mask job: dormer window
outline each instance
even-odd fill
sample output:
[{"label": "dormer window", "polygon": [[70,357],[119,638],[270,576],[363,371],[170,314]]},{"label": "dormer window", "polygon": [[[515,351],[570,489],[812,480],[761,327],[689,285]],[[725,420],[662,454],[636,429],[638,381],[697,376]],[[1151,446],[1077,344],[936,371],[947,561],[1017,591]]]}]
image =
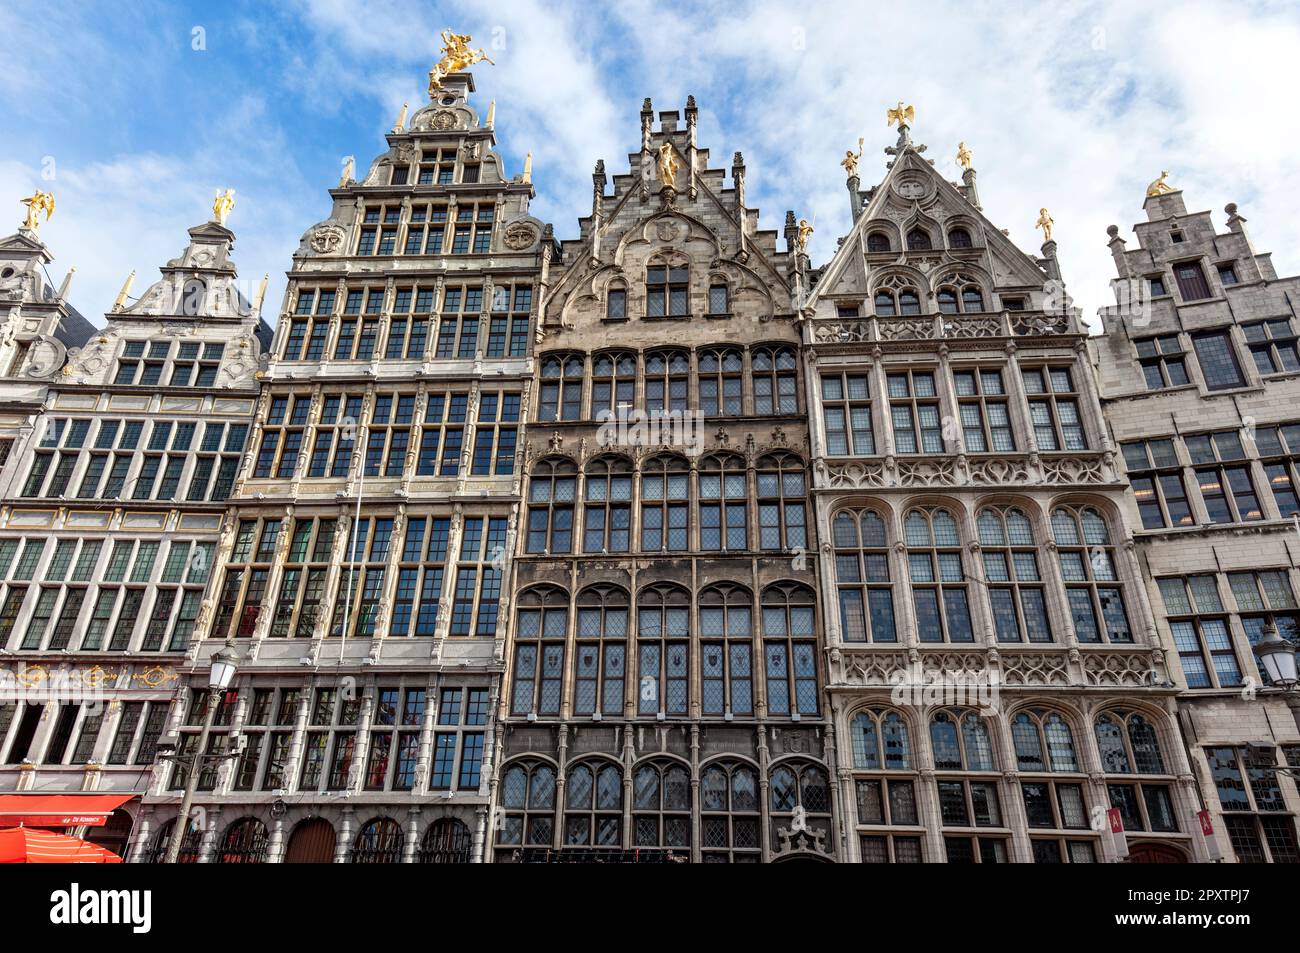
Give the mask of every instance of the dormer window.
[{"label": "dormer window", "polygon": [[949,233],[949,246],[952,248],[971,248],[972,244],[971,235],[967,229],[959,227],[952,229]]},{"label": "dormer window", "polygon": [[689,269],[685,265],[677,266],[670,266],[660,263],[647,268],[646,288],[647,294],[647,317],[683,316],[688,314],[688,293]]},{"label": "dormer window", "polygon": [[932,250],[932,245],[930,235],[923,229],[919,228],[915,228],[907,233],[907,247],[909,251]]},{"label": "dormer window", "polygon": [[892,251],[889,236],[882,232],[871,232],[867,238],[867,251],[870,253],[886,253]]}]

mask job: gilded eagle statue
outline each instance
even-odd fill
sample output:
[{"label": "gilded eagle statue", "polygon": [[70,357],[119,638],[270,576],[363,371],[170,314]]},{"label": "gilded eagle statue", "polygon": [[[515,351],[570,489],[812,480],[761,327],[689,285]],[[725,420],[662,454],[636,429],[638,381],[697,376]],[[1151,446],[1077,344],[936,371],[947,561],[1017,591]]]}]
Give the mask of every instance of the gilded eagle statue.
[{"label": "gilded eagle statue", "polygon": [[443,89],[442,80],[452,74],[463,70],[479,62],[486,62],[491,65],[496,65],[483,49],[470,49],[471,36],[467,34],[455,34],[448,30],[442,30],[441,37],[443,41],[442,57],[429,73],[429,94],[432,99],[437,91]]},{"label": "gilded eagle statue", "polygon": [[896,121],[900,126],[910,126],[915,118],[915,111],[913,105],[906,105],[900,100],[896,107],[888,110],[887,115],[887,126],[892,126]]}]

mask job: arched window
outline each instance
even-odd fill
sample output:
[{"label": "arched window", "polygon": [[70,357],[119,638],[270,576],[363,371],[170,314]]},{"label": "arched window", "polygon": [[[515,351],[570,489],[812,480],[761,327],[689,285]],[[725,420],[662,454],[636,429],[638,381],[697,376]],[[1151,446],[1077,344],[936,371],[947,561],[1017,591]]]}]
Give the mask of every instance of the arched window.
[{"label": "arched window", "polygon": [[349,863],[366,863],[383,864],[400,862],[403,843],[403,830],[395,820],[380,817],[370,820],[361,827],[349,856]]},{"label": "arched window", "polygon": [[627,316],[626,306],[627,302],[627,294],[626,289],[621,282],[613,282],[608,288],[606,294],[606,319],[614,321],[626,320]]},{"label": "arched window", "polygon": [[645,552],[679,552],[689,549],[688,521],[689,517],[689,465],[685,459],[677,456],[659,456],[643,462],[641,470],[641,549]]},{"label": "arched window", "polygon": [[949,231],[948,235],[949,247],[954,248],[968,248],[972,247],[972,242],[970,233],[965,227],[955,227]]},{"label": "arched window", "polygon": [[900,315],[905,316],[913,316],[921,314],[919,297],[914,289],[907,288],[900,291],[898,297]]},{"label": "arched window", "polygon": [[645,355],[645,402],[647,412],[682,411],[688,409],[690,363],[686,351],[653,351]]},{"label": "arched window", "polygon": [[634,847],[690,848],[691,811],[690,778],[687,769],[676,763],[648,763],[636,768],[633,777],[633,801]]},{"label": "arched window", "polygon": [[706,551],[743,551],[748,548],[747,525],[747,503],[748,491],[746,466],[743,458],[733,454],[717,454],[705,458],[700,465],[699,474],[700,549]]},{"label": "arched window", "polygon": [[730,313],[729,287],[725,282],[716,278],[710,285],[708,301],[709,305],[709,314],[715,316],[723,316]]},{"label": "arched window", "polygon": [[578,595],[575,659],[574,712],[578,715],[590,715],[598,711],[605,715],[621,716],[624,710],[629,603],[627,592],[609,584],[586,588]]},{"label": "arched window", "polygon": [[541,366],[541,387],[538,416],[540,422],[580,419],[584,363],[582,356],[568,356],[550,356],[543,358]]},{"label": "arched window", "polygon": [[543,587],[526,591],[520,596],[515,637],[515,652],[514,681],[511,708],[512,714],[525,715],[534,712],[541,715],[555,715],[559,713],[564,664],[565,641],[567,632],[568,600],[564,591],[554,587]]},{"label": "arched window", "polygon": [[556,778],[555,770],[548,764],[531,761],[511,763],[504,771],[500,791],[500,804],[503,815],[497,834],[497,844],[505,846],[551,848],[553,839]]},{"label": "arched window", "polygon": [[588,553],[620,553],[629,551],[633,476],[633,466],[626,458],[610,456],[598,459],[589,464],[585,475],[584,538],[584,551]]},{"label": "arched window", "polygon": [[972,285],[968,285],[962,289],[962,310],[966,313],[982,313],[985,309],[983,296],[979,287]]},{"label": "arched window", "polygon": [[1052,638],[1032,526],[1023,511],[1014,507],[1005,509],[989,507],[981,511],[977,520],[985,576],[998,640],[1006,642],[1051,642]]},{"label": "arched window", "polygon": [[912,768],[909,736],[906,721],[897,711],[877,708],[860,711],[851,718],[850,727],[858,828],[863,862],[921,863],[922,859],[922,835],[918,832],[907,832],[906,828],[920,825],[914,777],[905,776],[862,776],[861,772],[909,772]]},{"label": "arched window", "polygon": [[1005,828],[996,775],[987,776],[995,770],[988,730],[982,718],[972,710],[937,711],[932,717],[930,729],[935,769],[940,773],[936,781],[946,856],[950,863],[1007,862],[1009,831],[1003,835],[998,829]]},{"label": "arched window", "polygon": [[576,492],[577,467],[567,459],[559,458],[539,461],[530,473],[527,548],[528,553],[568,553],[572,551],[573,511]]},{"label": "arched window", "polygon": [[[197,863],[201,852],[203,830],[191,821],[182,843],[178,858],[178,863]],[[154,841],[153,847],[149,854],[149,863],[160,863],[166,855],[175,824],[175,818],[165,823],[159,831]]]},{"label": "arched window", "polygon": [[945,509],[925,510],[915,509],[907,515],[904,526],[919,640],[926,642],[972,642],[973,637],[958,528],[955,518]]},{"label": "arched window", "polygon": [[265,826],[259,819],[248,817],[236,821],[227,828],[222,838],[221,847],[212,861],[218,863],[261,863],[265,862],[269,837]]},{"label": "arched window", "polygon": [[803,463],[798,457],[787,453],[775,453],[760,458],[758,462],[757,484],[759,516],[760,548],[765,550],[786,551],[803,550],[807,545],[805,497],[805,479]]},{"label": "arched window", "polygon": [[1091,825],[1091,811],[1087,789],[1069,725],[1061,714],[1050,709],[1032,708],[1018,712],[1010,724],[1020,778],[1020,787],[1028,824],[1033,834],[1031,842],[1035,863],[1073,863],[1096,862],[1097,848]]},{"label": "arched window", "polygon": [[[1173,806],[1171,779],[1161,752],[1157,731],[1147,715],[1131,710],[1113,709],[1097,715],[1094,726],[1103,773],[1120,777],[1107,777],[1107,789],[1111,807],[1119,810],[1126,831],[1146,831],[1167,832],[1179,830]],[[1162,776],[1159,783],[1151,776]]]},{"label": "arched window", "polygon": [[1130,643],[1134,641],[1115,567],[1114,552],[1106,520],[1092,507],[1059,507],[1052,515],[1053,536],[1058,548],[1058,556],[1076,636],[1080,642],[1099,642]]},{"label": "arched window", "polygon": [[702,708],[705,715],[752,715],[754,711],[754,680],[752,658],[753,621],[752,597],[749,591],[734,585],[724,584],[704,590],[700,595],[699,621],[701,638]]},{"label": "arched window", "polygon": [[676,586],[660,585],[643,589],[638,598],[638,714],[680,716],[687,715],[689,693],[688,688],[690,621],[689,597],[687,591]]},{"label": "arched window", "polygon": [[821,766],[797,761],[783,763],[774,768],[769,775],[769,805],[774,827],[778,830],[785,828],[794,831],[798,825],[793,824],[796,815],[801,815],[807,832],[821,832],[823,844],[830,841],[830,788],[827,772]]},{"label": "arched window", "polygon": [[895,316],[897,312],[895,300],[893,294],[887,291],[881,290],[875,296],[875,307],[876,315],[882,317],[890,317]]},{"label": "arched window", "polygon": [[652,261],[647,269],[646,285],[647,317],[684,316],[689,315],[689,269],[685,263],[672,264],[662,261]]},{"label": "arched window", "polygon": [[417,856],[419,863],[461,864],[469,863],[472,841],[469,829],[461,820],[454,818],[440,818],[429,825],[423,838]]},{"label": "arched window", "polygon": [[566,777],[564,844],[570,846],[617,848],[621,845],[623,786],[621,769],[612,763],[593,759],[570,768]]},{"label": "arched window", "polygon": [[921,227],[915,227],[907,232],[907,247],[909,251],[932,250],[932,242],[929,233]]},{"label": "arched window", "polygon": [[762,626],[768,714],[773,715],[816,715],[818,711],[818,685],[816,653],[815,596],[806,586],[790,583],[771,585],[762,594]]},{"label": "arched window", "polygon": [[868,253],[883,253],[890,252],[892,248],[891,240],[887,234],[883,232],[876,231],[868,234],[867,239],[867,249]]},{"label": "arched window", "polygon": [[957,293],[950,288],[941,288],[937,293],[938,308],[941,313],[948,314],[955,314],[959,312]]},{"label": "arched window", "polygon": [[761,347],[754,350],[751,358],[755,408],[755,414],[796,414],[798,410],[797,389],[797,364],[794,349],[786,347]]},{"label": "arched window", "polygon": [[955,710],[938,712],[931,718],[931,740],[936,770],[943,771],[995,771],[991,744],[987,727],[983,719],[974,711]]},{"label": "arched window", "polygon": [[592,382],[592,417],[598,419],[602,411],[608,411],[616,417],[634,407],[636,379],[636,356],[629,352],[607,352],[593,357]]},{"label": "arched window", "polygon": [[885,525],[881,516],[873,510],[841,511],[832,522],[832,534],[834,542],[842,639],[847,642],[897,642],[897,636]]},{"label": "arched window", "polygon": [[699,380],[699,400],[701,413],[710,416],[739,416],[743,413],[742,394],[744,363],[741,350],[733,348],[709,349],[701,353],[698,360]]},{"label": "arched window", "polygon": [[725,761],[711,763],[702,770],[700,785],[702,844],[702,860],[706,863],[757,863],[760,859],[761,841],[757,775],[754,769],[746,764]]},{"label": "arched window", "polygon": [[898,712],[885,709],[872,709],[858,713],[852,720],[851,733],[854,768],[864,770],[879,770],[906,771],[911,769],[910,743],[906,722]]}]

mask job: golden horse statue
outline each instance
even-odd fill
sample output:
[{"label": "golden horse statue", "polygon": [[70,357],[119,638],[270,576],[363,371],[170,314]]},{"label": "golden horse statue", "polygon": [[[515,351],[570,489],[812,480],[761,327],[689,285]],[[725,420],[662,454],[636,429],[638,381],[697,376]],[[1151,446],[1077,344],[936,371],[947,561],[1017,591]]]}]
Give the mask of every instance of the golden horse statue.
[{"label": "golden horse statue", "polygon": [[456,34],[444,29],[441,34],[443,42],[442,57],[429,73],[429,96],[433,97],[436,91],[443,89],[442,81],[451,74],[461,71],[479,62],[486,62],[491,65],[496,65],[483,49],[471,49],[469,45],[472,38],[469,34]]}]

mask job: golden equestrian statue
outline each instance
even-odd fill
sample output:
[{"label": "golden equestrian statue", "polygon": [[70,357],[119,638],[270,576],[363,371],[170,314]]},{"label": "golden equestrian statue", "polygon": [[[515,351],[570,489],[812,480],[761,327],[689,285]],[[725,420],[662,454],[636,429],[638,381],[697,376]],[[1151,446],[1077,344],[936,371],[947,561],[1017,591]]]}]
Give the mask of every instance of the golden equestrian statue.
[{"label": "golden equestrian statue", "polygon": [[437,90],[443,89],[442,80],[452,74],[463,70],[479,62],[484,61],[491,65],[496,65],[483,49],[470,49],[471,36],[467,34],[454,34],[449,30],[445,30],[440,34],[443,41],[442,57],[429,73],[429,94],[432,99]]},{"label": "golden equestrian statue", "polygon": [[915,116],[914,106],[906,105],[900,100],[895,108],[889,109],[887,113],[887,126],[891,126],[896,122],[901,126],[910,126],[914,120]]},{"label": "golden equestrian statue", "polygon": [[22,227],[34,231],[38,228],[38,214],[44,210],[46,222],[51,217],[55,208],[55,201],[52,193],[37,190],[32,196],[22,199],[21,204],[27,205],[27,212]]},{"label": "golden equestrian statue", "polygon": [[860,137],[858,141],[858,150],[855,154],[851,149],[846,151],[846,155],[840,164],[845,168],[847,176],[850,178],[856,176],[858,163],[862,157],[864,137]]},{"label": "golden equestrian statue", "polygon": [[236,190],[228,188],[216,195],[213,206],[213,222],[223,226],[226,224],[226,219],[235,206],[234,194]]},{"label": "golden equestrian statue", "polygon": [[1054,221],[1046,208],[1040,208],[1040,215],[1034,227],[1042,229],[1044,234],[1044,243],[1052,241],[1052,230]]},{"label": "golden equestrian statue", "polygon": [[676,176],[680,166],[674,150],[670,142],[665,140],[657,151],[657,165],[659,177],[662,185],[675,188]]},{"label": "golden equestrian statue", "polygon": [[1154,197],[1163,194],[1171,193],[1176,190],[1165,181],[1170,174],[1169,170],[1162,170],[1160,176],[1149,184],[1146,193],[1146,197]]},{"label": "golden equestrian statue", "polygon": [[959,165],[966,170],[970,170],[972,166],[972,152],[965,145],[964,141],[959,142],[956,158]]}]

